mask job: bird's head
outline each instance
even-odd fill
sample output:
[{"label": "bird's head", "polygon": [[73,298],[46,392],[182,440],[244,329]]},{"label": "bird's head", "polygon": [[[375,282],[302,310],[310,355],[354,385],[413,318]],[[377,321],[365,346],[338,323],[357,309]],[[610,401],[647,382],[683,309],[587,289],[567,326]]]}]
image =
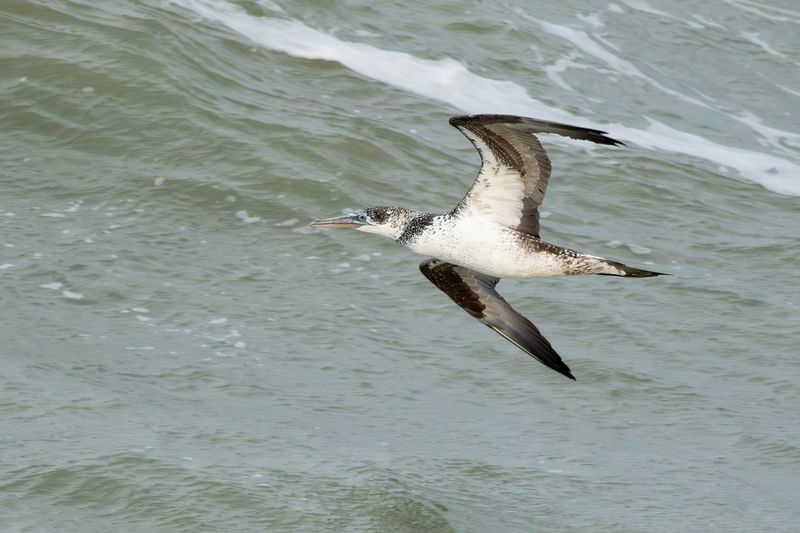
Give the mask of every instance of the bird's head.
[{"label": "bird's head", "polygon": [[415,212],[404,208],[396,207],[377,206],[360,209],[347,215],[317,220],[313,221],[310,226],[338,228],[347,228],[380,235],[394,239],[399,239]]}]

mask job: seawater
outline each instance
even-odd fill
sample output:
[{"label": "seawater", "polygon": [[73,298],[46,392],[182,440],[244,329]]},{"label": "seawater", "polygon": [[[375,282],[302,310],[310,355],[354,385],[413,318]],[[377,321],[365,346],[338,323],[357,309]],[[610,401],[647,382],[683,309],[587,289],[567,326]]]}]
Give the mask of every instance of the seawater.
[{"label": "seawater", "polygon": [[[798,250],[800,246],[800,79],[796,39],[800,14],[794,3],[729,0],[718,2],[421,3],[189,0],[157,1],[13,0],[0,6],[0,303],[0,529],[11,531],[795,531],[800,518],[800,400]],[[513,113],[604,129],[628,146],[616,149],[542,135],[554,167],[541,217],[545,240],[673,276],[641,280],[592,277],[502,281],[498,291],[541,329],[577,375],[574,384],[539,364],[462,312],[417,272],[418,256],[375,236],[307,228],[310,219],[379,203],[443,212],[460,200],[478,169],[478,155],[446,119],[458,113]]]}]

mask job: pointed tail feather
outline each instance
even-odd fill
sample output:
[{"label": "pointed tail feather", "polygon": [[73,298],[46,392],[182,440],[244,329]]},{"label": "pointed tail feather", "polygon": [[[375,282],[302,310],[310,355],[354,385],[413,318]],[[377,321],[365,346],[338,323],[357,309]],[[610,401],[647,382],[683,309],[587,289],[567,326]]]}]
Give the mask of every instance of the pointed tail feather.
[{"label": "pointed tail feather", "polygon": [[665,275],[671,275],[669,274],[640,269],[628,266],[618,262],[607,260],[602,260],[608,268],[604,271],[597,274],[602,275],[626,277],[635,277],[639,278],[646,277],[651,277]]}]

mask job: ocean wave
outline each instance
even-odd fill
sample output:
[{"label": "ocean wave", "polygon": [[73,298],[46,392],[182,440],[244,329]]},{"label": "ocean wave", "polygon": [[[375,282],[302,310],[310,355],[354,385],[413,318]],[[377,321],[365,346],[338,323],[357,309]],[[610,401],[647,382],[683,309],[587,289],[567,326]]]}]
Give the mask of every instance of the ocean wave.
[{"label": "ocean wave", "polygon": [[[297,20],[253,16],[232,3],[207,0],[174,0],[175,4],[187,9],[207,20],[222,24],[243,37],[264,47],[300,58],[334,61],[365,77],[429,98],[446,103],[465,113],[503,113],[529,115],[551,120],[590,125],[610,130],[612,135],[628,143],[654,150],[688,155],[714,164],[714,170],[726,174],[732,169],[743,177],[781,194],[800,195],[800,163],[769,153],[721,144],[696,134],[680,130],[651,118],[646,118],[649,126],[645,129],[616,124],[598,123],[546,104],[530,96],[524,88],[514,82],[487,78],[471,72],[463,63],[451,58],[434,60],[420,58],[404,52],[387,50],[363,43],[345,41],[312,28]],[[635,66],[585,39],[579,33],[564,31],[562,26],[540,22],[545,30],[555,32],[590,54],[603,59],[608,66],[622,73],[647,79]],[[751,127],[757,123],[756,134],[770,133],[774,137],[780,130],[766,128],[758,121],[749,117],[741,122]],[[796,134],[784,132],[784,137],[797,138]],[[650,80],[660,89],[664,89],[656,81]],[[686,96],[695,103],[706,105]]]}]

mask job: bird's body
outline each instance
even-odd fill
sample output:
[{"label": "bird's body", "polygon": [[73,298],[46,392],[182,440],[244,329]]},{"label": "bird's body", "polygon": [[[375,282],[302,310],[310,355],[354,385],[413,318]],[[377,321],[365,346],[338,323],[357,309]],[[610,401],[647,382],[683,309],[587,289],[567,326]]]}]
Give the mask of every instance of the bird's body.
[{"label": "bird's body", "polygon": [[590,274],[626,275],[625,273],[604,259],[545,242],[531,235],[505,227],[478,217],[461,217],[450,214],[433,216],[427,225],[419,227],[419,231],[401,243],[416,253],[429,256],[499,278],[524,278]]},{"label": "bird's body", "polygon": [[522,117],[503,115],[475,115],[450,118],[450,122],[469,139],[481,155],[481,169],[471,188],[453,210],[443,214],[434,214],[398,207],[370,207],[345,216],[315,221],[312,226],[347,227],[392,238],[416,253],[433,257],[420,263],[420,269],[427,278],[467,312],[546,365],[574,380],[570,370],[535,326],[511,307],[494,289],[500,278],[526,278],[594,274],[627,277],[653,277],[661,273],[640,269],[545,242],[539,238],[539,208],[550,176],[550,161],[534,133],[552,133],[603,144],[621,144],[600,131]]}]

